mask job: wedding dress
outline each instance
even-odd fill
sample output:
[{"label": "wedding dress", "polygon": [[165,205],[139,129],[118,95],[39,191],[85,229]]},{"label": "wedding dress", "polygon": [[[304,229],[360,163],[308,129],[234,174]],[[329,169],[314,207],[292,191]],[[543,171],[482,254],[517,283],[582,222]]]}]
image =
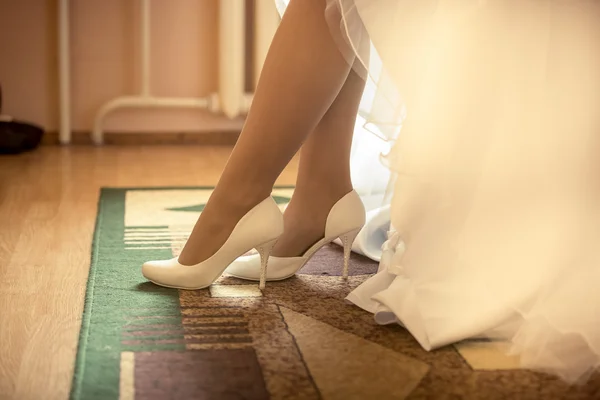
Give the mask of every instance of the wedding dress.
[{"label": "wedding dress", "polygon": [[365,128],[393,147],[383,159],[395,178],[385,192],[394,194],[390,202],[391,231],[383,247],[379,272],[350,293],[347,300],[374,314],[377,323],[401,323],[427,351],[472,337],[490,337],[511,342],[513,352],[520,354],[523,367],[555,373],[571,383],[585,379],[600,368],[600,212],[600,0],[327,0],[326,16],[343,55],[369,83],[361,113]]}]

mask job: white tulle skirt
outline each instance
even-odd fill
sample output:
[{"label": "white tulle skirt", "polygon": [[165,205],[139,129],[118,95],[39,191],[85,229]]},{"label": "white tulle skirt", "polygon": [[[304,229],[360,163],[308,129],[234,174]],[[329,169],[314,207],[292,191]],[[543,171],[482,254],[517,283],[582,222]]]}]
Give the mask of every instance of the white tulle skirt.
[{"label": "white tulle skirt", "polygon": [[472,337],[491,337],[512,342],[513,352],[520,354],[523,367],[552,372],[571,382],[584,379],[600,367],[600,135],[600,1],[589,0],[328,0],[326,16],[348,62],[364,61],[356,70],[370,82],[362,110],[369,130],[394,144],[385,160],[395,176],[391,206],[392,230],[385,245],[379,272],[347,296],[349,301],[374,314],[377,322],[403,324],[427,351]]}]

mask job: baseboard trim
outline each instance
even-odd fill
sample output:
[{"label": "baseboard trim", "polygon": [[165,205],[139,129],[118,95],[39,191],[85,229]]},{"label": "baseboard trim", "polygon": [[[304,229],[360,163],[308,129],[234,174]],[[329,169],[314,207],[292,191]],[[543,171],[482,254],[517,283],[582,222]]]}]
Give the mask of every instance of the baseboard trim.
[{"label": "baseboard trim", "polygon": [[[108,132],[104,133],[104,145],[193,145],[216,146],[234,146],[240,134],[240,130],[225,130],[223,131],[191,132],[166,132],[144,133],[118,132]],[[77,131],[72,133],[71,145],[93,145],[91,138],[90,132]],[[46,132],[42,140],[42,145],[59,145],[59,136],[58,132]]]}]

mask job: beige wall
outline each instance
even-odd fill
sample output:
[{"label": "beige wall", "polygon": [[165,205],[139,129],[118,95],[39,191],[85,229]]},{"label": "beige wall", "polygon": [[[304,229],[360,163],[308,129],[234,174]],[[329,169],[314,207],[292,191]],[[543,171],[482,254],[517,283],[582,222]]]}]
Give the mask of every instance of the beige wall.
[{"label": "beige wall", "polygon": [[[90,131],[96,110],[104,103],[117,95],[136,94],[139,90],[139,33],[139,2],[135,0],[71,0],[71,41],[72,117],[73,131]],[[4,113],[40,124],[50,131],[56,131],[58,126],[56,0],[0,0],[0,78],[4,91]],[[217,89],[218,67],[217,62],[218,0],[152,0],[152,62],[152,92],[157,95],[172,96],[204,96]],[[240,121],[230,121],[203,111],[179,110],[127,110],[114,113],[107,119],[106,128],[113,131],[197,131],[240,128]]]}]

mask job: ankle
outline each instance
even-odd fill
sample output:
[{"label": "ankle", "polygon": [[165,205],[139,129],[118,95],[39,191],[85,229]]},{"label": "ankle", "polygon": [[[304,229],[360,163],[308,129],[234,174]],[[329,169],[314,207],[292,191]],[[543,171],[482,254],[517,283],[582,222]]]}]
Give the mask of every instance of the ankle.
[{"label": "ankle", "polygon": [[310,203],[313,202],[317,202],[323,204],[330,204],[331,206],[351,191],[353,190],[352,184],[350,179],[344,180],[344,179],[328,181],[325,181],[320,179],[309,182],[300,182],[298,183],[294,192],[294,198]]},{"label": "ankle", "polygon": [[316,242],[324,237],[327,218],[334,204],[353,189],[343,186],[323,187],[319,185],[305,185],[297,188],[284,214],[285,233],[274,248],[273,255],[280,257],[288,257],[301,255]]},{"label": "ankle", "polygon": [[306,185],[297,187],[291,200],[284,214],[285,221],[291,226],[295,225],[299,228],[303,226],[313,230],[316,222],[319,227],[324,229],[324,225],[331,209],[339,200],[352,190],[351,185],[347,186],[339,185],[326,186],[316,185]]}]

